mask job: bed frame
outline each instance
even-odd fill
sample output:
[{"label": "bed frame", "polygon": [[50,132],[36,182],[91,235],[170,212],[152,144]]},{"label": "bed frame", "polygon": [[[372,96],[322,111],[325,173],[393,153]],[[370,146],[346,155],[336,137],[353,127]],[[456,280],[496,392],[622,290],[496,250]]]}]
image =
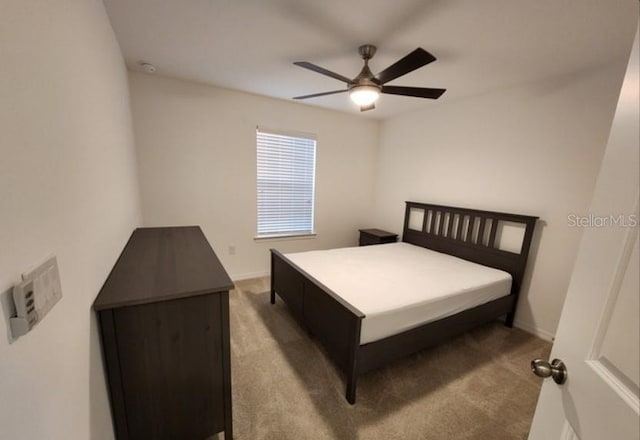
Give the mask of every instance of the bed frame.
[{"label": "bed frame", "polygon": [[[512,328],[519,292],[521,287],[537,217],[413,202],[406,202],[402,241],[506,271],[513,276],[511,294],[456,314],[380,340],[360,345],[361,322],[365,315],[299,267],[277,250],[271,248],[271,303],[275,305],[276,293],[285,301],[295,319],[319,341],[336,363],[346,374],[346,399],[350,404],[355,404],[357,379],[359,375],[426,348],[500,317],[506,315],[505,325]],[[521,248],[519,253],[499,249],[501,232],[505,223],[512,225],[517,224],[524,229]]]}]

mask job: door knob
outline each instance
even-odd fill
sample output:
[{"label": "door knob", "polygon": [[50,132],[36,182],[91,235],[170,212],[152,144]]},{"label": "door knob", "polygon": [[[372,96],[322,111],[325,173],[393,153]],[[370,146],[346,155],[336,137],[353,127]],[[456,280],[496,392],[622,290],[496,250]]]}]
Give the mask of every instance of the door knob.
[{"label": "door knob", "polygon": [[560,385],[565,383],[567,379],[567,370],[565,365],[560,359],[555,359],[550,363],[547,361],[540,359],[534,359],[531,363],[531,369],[534,374],[540,377],[545,378],[552,377],[555,382]]}]

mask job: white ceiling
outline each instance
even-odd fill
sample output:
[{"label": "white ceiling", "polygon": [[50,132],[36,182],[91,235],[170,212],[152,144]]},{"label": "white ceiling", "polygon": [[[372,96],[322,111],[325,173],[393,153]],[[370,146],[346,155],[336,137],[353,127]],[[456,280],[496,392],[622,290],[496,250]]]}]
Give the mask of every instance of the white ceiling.
[{"label": "white ceiling", "polygon": [[[616,62],[625,64],[638,17],[638,0],[362,0],[358,2],[337,0],[104,0],[128,67],[136,71],[140,60],[154,63],[158,74],[289,100],[294,96],[344,88],[344,83],[293,65],[292,61],[308,61],[349,77],[355,77],[363,65],[356,48],[365,42],[378,45],[378,52],[369,65],[375,74],[419,46],[434,54],[439,60],[390,83],[396,85],[447,88],[447,92],[438,100],[382,95],[375,110],[362,113],[364,117],[383,118],[461,98],[571,74]],[[303,101],[305,105],[313,105],[353,113],[360,113],[345,93]]]}]

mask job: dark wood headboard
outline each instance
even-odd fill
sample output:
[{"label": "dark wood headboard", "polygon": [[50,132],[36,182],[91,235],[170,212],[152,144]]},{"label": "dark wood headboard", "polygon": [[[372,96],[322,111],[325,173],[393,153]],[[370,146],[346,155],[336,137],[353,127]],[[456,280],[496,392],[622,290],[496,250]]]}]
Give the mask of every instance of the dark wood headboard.
[{"label": "dark wood headboard", "polygon": [[[511,273],[513,280],[511,293],[517,295],[521,287],[535,226],[538,217],[431,204],[407,201],[406,206],[402,241],[451,255]],[[524,227],[519,252],[500,249],[500,232],[505,225]],[[415,225],[418,229],[409,228],[412,212],[419,221],[422,214],[421,224]]]}]

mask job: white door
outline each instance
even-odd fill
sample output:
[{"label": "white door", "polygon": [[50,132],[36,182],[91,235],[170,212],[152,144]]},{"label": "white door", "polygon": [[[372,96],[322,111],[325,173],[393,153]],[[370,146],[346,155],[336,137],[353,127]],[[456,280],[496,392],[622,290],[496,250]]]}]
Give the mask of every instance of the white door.
[{"label": "white door", "polygon": [[530,434],[529,440],[607,440],[640,440],[639,384],[640,308],[638,223],[639,175],[640,157],[638,36],[637,32],[589,214],[568,213],[569,225],[585,228],[552,352],[551,358],[558,358],[564,362],[568,373],[566,383],[559,385],[547,378],[543,385]]}]

